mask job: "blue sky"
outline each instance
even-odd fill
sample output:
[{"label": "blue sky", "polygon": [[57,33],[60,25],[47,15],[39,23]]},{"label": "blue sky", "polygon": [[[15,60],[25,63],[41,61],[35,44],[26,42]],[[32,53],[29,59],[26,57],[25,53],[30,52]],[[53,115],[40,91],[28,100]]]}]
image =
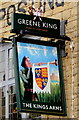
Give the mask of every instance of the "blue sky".
[{"label": "blue sky", "polygon": [[[39,45],[27,43],[23,43],[19,42],[17,44],[18,48],[17,46],[18,54],[19,68],[20,70],[23,69],[21,66],[22,59],[24,56],[28,56],[29,57],[31,62],[33,63],[44,62],[45,63],[50,62],[56,60],[54,59],[58,60],[57,55],[57,48],[56,47],[46,46]],[[50,75],[53,71],[54,72],[58,75],[58,66],[52,65],[50,65]]]}]

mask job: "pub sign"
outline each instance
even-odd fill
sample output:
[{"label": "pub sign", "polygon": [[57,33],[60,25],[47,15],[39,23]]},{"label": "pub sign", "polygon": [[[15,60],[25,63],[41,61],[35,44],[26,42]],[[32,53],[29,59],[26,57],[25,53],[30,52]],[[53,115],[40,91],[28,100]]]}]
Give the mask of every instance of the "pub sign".
[{"label": "pub sign", "polygon": [[15,81],[16,87],[16,93],[17,97],[18,109],[20,112],[35,112],[45,114],[64,115],[66,115],[65,102],[65,98],[64,87],[62,67],[61,62],[61,57],[59,45],[60,47],[60,45],[56,43],[49,42],[37,40],[26,40],[25,38],[19,39],[16,38],[14,41],[14,47],[13,45],[14,53],[14,57],[15,73],[16,83]]},{"label": "pub sign", "polygon": [[47,18],[39,16],[32,15],[28,15],[24,14],[13,13],[12,16],[12,32],[16,32],[14,33],[18,32],[17,33],[21,31],[22,30],[27,32],[25,33],[33,34],[39,36],[44,36],[42,37],[48,36],[49,37],[53,36],[54,37],[60,36],[60,20],[56,19]]}]

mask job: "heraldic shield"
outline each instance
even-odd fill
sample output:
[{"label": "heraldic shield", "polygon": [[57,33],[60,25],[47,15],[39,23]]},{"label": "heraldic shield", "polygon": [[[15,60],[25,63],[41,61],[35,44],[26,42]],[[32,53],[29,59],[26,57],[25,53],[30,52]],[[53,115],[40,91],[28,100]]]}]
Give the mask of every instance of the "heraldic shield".
[{"label": "heraldic shield", "polygon": [[37,84],[39,88],[43,90],[46,86],[48,81],[48,71],[47,67],[43,67],[45,68],[35,68],[35,79]]},{"label": "heraldic shield", "polygon": [[50,81],[49,77],[50,79],[49,74],[49,65],[44,65],[46,66],[33,66],[33,92],[39,92],[37,93],[42,92],[47,92],[48,93],[49,92],[50,94]]}]

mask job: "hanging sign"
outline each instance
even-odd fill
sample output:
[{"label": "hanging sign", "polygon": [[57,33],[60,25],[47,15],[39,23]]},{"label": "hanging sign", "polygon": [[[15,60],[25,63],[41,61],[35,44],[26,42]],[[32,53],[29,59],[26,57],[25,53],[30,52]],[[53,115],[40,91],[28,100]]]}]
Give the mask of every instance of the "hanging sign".
[{"label": "hanging sign", "polygon": [[56,43],[53,43],[44,41],[30,40],[23,38],[22,39],[16,38],[14,44],[14,57],[15,77],[16,92],[17,98],[18,110],[21,112],[35,112],[45,114],[65,115],[66,115],[65,104],[65,97],[64,90],[63,77],[62,68],[61,64],[60,47],[61,46]]},{"label": "hanging sign", "polygon": [[12,17],[12,31],[15,32],[21,32],[19,31],[23,30],[29,33],[29,34],[33,34],[39,36],[48,36],[51,37],[49,36],[57,37],[55,36],[60,36],[60,20],[48,18],[42,17],[39,15],[38,16],[22,14],[14,13]]}]

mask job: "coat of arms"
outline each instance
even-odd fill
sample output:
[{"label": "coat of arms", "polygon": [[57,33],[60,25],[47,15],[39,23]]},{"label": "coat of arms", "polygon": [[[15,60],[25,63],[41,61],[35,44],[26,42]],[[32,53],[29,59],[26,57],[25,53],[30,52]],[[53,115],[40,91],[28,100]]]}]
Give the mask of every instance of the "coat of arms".
[{"label": "coat of arms", "polygon": [[45,92],[48,93],[49,92],[50,94],[50,83],[49,70],[49,65],[44,65],[42,66],[33,66],[33,92],[39,92],[37,93],[41,92]]},{"label": "coat of arms", "polygon": [[35,68],[35,79],[37,84],[39,88],[43,90],[46,86],[48,81],[48,71],[47,67],[43,68]]}]

